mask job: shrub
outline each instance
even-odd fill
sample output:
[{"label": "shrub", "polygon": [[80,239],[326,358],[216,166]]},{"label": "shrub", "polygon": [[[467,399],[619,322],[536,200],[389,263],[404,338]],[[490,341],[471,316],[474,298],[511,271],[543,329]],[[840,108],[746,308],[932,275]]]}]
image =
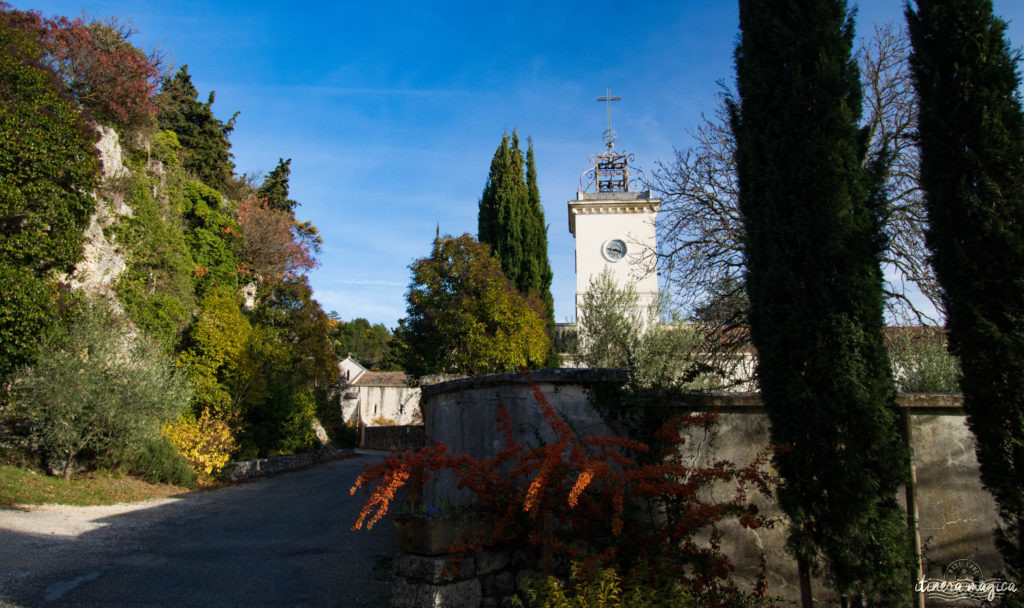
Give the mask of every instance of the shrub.
[{"label": "shrub", "polygon": [[191,413],[185,414],[174,423],[163,426],[163,433],[184,458],[201,479],[208,480],[218,475],[238,447],[230,425],[222,416],[213,413],[208,409],[204,409],[198,418]]},{"label": "shrub", "polygon": [[[538,387],[532,386],[533,393],[554,440],[531,448],[517,443],[511,415],[500,403],[497,425],[506,441],[494,457],[478,460],[469,456],[449,454],[446,446],[436,443],[419,451],[395,455],[363,471],[350,492],[368,484],[373,488],[353,528],[372,527],[388,510],[400,488],[413,479],[412,497],[430,474],[453,474],[475,498],[479,507],[492,518],[488,534],[457,541],[451,550],[456,556],[501,543],[544,550],[591,568],[616,568],[629,587],[660,588],[662,581],[676,581],[703,606],[735,606],[745,598],[727,578],[732,566],[720,550],[715,524],[729,518],[753,529],[765,523],[748,500],[750,490],[768,494],[768,477],[761,469],[769,455],[763,454],[742,468],[724,460],[707,466],[692,465],[683,455],[680,429],[684,424],[705,427],[717,419],[715,414],[687,414],[667,422],[653,435],[650,445],[621,437],[579,437],[564,422]],[[725,484],[735,485],[727,500],[709,501],[712,483],[719,489]],[[710,530],[709,540],[698,539]]]},{"label": "shrub", "polygon": [[129,456],[131,447],[158,436],[164,420],[175,417],[186,407],[191,395],[185,379],[176,371],[172,361],[163,354],[161,347],[144,336],[129,334],[123,319],[100,303],[87,302],[67,333],[43,339],[37,352],[36,363],[17,372],[12,381],[12,403],[15,414],[34,421],[34,434],[50,462],[62,463],[65,478],[70,478],[74,458],[88,450],[103,462],[118,466]]},{"label": "shrub", "polygon": [[948,351],[944,331],[938,328],[899,328],[901,330],[889,339],[890,357],[898,390],[907,393],[951,393],[958,392],[961,373],[958,358]]},{"label": "shrub", "polygon": [[161,437],[149,439],[141,446],[133,456],[129,470],[135,475],[151,483],[166,483],[186,487],[193,487],[198,479],[196,473],[167,437]]},{"label": "shrub", "polygon": [[514,597],[511,605],[520,607],[541,608],[698,608],[697,600],[677,582],[656,586],[634,584],[626,586],[615,568],[588,569],[577,563],[573,566],[568,584],[552,576],[532,580],[524,579],[521,584],[521,590],[526,602]]}]

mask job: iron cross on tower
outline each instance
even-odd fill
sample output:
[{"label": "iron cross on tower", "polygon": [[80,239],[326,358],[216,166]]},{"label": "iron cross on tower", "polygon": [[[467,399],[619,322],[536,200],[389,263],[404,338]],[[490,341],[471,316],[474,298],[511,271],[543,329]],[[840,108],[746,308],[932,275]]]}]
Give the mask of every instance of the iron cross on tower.
[{"label": "iron cross on tower", "polygon": [[606,87],[606,95],[597,98],[597,101],[602,101],[606,102],[607,112],[607,128],[603,135],[606,146],[609,152],[613,150],[617,135],[611,126],[611,102],[621,100],[621,96],[610,96],[610,87]]}]

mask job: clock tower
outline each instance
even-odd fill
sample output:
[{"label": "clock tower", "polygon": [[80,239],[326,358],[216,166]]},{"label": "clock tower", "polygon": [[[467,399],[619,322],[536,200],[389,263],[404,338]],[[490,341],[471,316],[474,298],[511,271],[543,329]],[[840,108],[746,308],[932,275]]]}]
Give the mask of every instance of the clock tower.
[{"label": "clock tower", "polygon": [[576,295],[576,321],[580,322],[579,308],[582,296],[592,280],[606,269],[621,287],[631,283],[640,298],[640,305],[646,307],[658,297],[658,281],[655,266],[656,236],[654,223],[662,200],[653,197],[642,171],[629,165],[634,159],[633,155],[615,151],[616,134],[611,128],[609,104],[620,97],[613,97],[609,94],[597,99],[608,103],[608,128],[604,134],[606,149],[603,153],[591,157],[592,166],[582,174],[576,200],[568,201],[569,230],[576,239],[575,251],[577,284]]}]

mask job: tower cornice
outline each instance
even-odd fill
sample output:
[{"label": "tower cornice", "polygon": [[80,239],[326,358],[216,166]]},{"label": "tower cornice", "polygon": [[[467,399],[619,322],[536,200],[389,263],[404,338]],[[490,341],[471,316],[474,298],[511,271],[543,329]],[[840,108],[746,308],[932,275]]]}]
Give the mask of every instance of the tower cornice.
[{"label": "tower cornice", "polygon": [[651,197],[651,191],[642,192],[600,192],[596,193],[578,192],[577,199],[568,201],[569,230],[575,237],[576,215],[603,214],[656,214],[660,208],[661,199]]}]

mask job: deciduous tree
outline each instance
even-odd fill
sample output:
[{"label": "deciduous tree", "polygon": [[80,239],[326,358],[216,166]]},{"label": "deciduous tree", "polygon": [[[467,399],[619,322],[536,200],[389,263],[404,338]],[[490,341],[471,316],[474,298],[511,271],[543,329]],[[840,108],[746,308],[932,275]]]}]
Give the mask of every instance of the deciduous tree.
[{"label": "deciduous tree", "polygon": [[[655,188],[664,199],[658,219],[659,249],[656,261],[676,302],[716,328],[746,326],[748,305],[745,290],[745,262],[743,254],[744,220],[740,211],[736,181],[735,142],[729,123],[724,94],[717,97],[717,109],[690,133],[693,143],[686,150],[676,150],[673,160],[658,165]],[[918,181],[918,152],[912,136],[916,128],[915,99],[908,64],[909,40],[905,33],[892,25],[877,26],[858,52],[866,108],[863,123],[870,131],[870,147],[865,163],[882,162],[886,173],[884,229],[888,240],[882,255],[883,265],[892,276],[884,282],[887,315],[895,322],[935,323],[943,317],[943,308],[924,243],[926,215]],[[924,305],[912,298],[916,290],[928,300]]]},{"label": "deciduous tree", "polygon": [[395,361],[392,352],[395,346],[392,334],[382,323],[372,324],[364,318],[357,318],[349,322],[337,321],[331,330],[331,337],[335,351],[339,358],[350,356],[369,369],[392,369],[392,365]]},{"label": "deciduous tree", "polygon": [[857,65],[852,59],[853,21],[844,1],[740,0],[741,38],[736,50],[737,98],[730,111],[735,136],[739,200],[744,223],[751,336],[758,353],[757,371],[774,442],[784,447],[774,458],[780,475],[779,502],[790,518],[788,547],[803,565],[822,557],[832,584],[842,594],[863,594],[873,606],[906,606],[909,602],[909,545],[904,515],[896,502],[896,493],[907,477],[907,456],[896,429],[895,390],[884,345],[881,257],[885,247],[884,200],[879,193],[885,169],[874,162],[865,170],[868,136],[859,129],[861,89]]},{"label": "deciduous tree", "polygon": [[[315,228],[308,224],[299,224],[289,212],[270,207],[262,198],[248,196],[237,204],[238,221],[244,234],[240,255],[251,271],[261,277],[268,278],[294,277],[317,266],[317,261],[313,254],[318,250],[320,240]],[[316,239],[311,242],[303,237],[311,234]],[[301,233],[297,227],[305,226],[307,230]]]},{"label": "deciduous tree", "polygon": [[103,22],[86,23],[82,18],[71,19],[61,16],[46,20],[38,11],[20,11],[11,9],[6,3],[0,3],[0,9],[8,14],[10,24],[34,36],[43,48],[43,60],[58,73],[71,95],[98,120],[132,129],[150,126],[157,110],[153,100],[160,74],[161,57],[155,53],[148,54],[131,44],[130,39],[135,32],[129,23],[113,19]]},{"label": "deciduous tree", "polygon": [[983,484],[993,494],[1006,525],[998,541],[1009,570],[1019,583],[1024,575],[1024,391],[1024,234],[1024,115],[1019,94],[1021,54],[1010,49],[1006,36],[1006,23],[995,15],[989,0],[932,1],[918,0],[916,12],[908,7],[907,16],[913,45],[912,66],[920,103],[921,179],[929,216],[927,240],[946,306],[951,350],[960,357],[963,373],[961,384],[969,426],[977,438],[977,452]]},{"label": "deciduous tree", "polygon": [[407,296],[407,319],[402,319],[400,333],[408,349],[407,371],[414,375],[443,373],[473,375],[510,371],[541,364],[546,360],[550,345],[543,316],[543,304],[535,297],[521,295],[502,273],[498,262],[487,247],[467,234],[459,237],[443,236],[435,240],[431,256],[414,262],[412,266],[412,279]]},{"label": "deciduous tree", "polygon": [[34,421],[38,440],[52,462],[60,464],[65,478],[69,478],[73,472],[72,461],[85,450],[92,450],[98,458],[127,451],[133,445],[159,436],[162,423],[175,419],[187,405],[190,395],[187,384],[158,344],[141,335],[129,335],[125,322],[101,303],[89,303],[65,336],[53,335],[39,343],[39,355],[35,364],[20,371],[12,382],[14,411]]}]

